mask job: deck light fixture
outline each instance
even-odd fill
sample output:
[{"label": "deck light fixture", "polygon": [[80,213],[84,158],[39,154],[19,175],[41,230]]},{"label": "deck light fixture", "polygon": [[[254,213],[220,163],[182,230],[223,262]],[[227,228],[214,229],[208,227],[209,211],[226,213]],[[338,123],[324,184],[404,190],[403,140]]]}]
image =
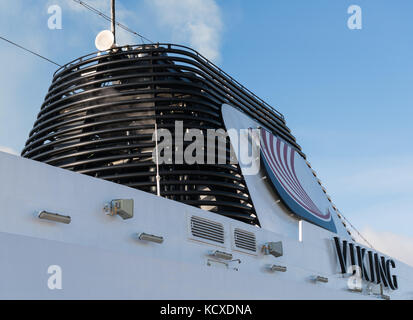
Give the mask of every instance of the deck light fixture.
[{"label": "deck light fixture", "polygon": [[315,276],[314,281],[317,282],[328,283],[328,279],[327,277],[319,276]]},{"label": "deck light fixture", "polygon": [[274,272],[274,271],[281,272],[285,272],[287,271],[287,267],[283,266],[275,265],[271,265],[270,268],[270,270]]},{"label": "deck light fixture", "polygon": [[160,244],[163,243],[164,239],[163,237],[159,236],[152,235],[144,233],[140,233],[138,237],[140,239],[138,240],[152,242]]},{"label": "deck light fixture", "polygon": [[231,260],[233,259],[233,255],[231,253],[227,253],[222,251],[215,250],[217,251],[212,252],[211,256],[215,257],[219,259],[226,260]]},{"label": "deck light fixture", "polygon": [[65,216],[60,214],[48,212],[46,211],[42,211],[38,213],[38,218],[41,219],[57,222],[66,224],[70,224],[71,220],[71,217],[69,216]]}]

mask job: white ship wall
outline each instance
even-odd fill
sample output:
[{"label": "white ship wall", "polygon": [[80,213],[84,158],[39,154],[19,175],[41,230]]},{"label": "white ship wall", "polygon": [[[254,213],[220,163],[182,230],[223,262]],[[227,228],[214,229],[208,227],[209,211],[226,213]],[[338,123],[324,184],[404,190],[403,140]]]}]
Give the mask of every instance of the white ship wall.
[{"label": "white ship wall", "polygon": [[[297,222],[291,217],[280,214],[273,217],[258,216],[266,227],[256,228],[228,218],[120,185],[54,167],[38,162],[0,152],[0,201],[2,205],[0,216],[0,298],[5,299],[249,299],[376,299],[380,296],[350,292],[347,288],[347,278],[340,274],[333,241],[330,233],[323,230],[321,238],[319,228],[304,222],[303,231],[303,241],[299,243],[297,235]],[[284,255],[278,258],[264,255],[261,251],[254,255],[234,250],[232,231],[234,227],[255,232],[259,248],[268,241],[283,241]],[[223,223],[225,230],[225,246],[221,247],[190,239],[189,218],[193,215]],[[385,292],[392,298],[413,299],[413,269],[396,260],[399,290]],[[105,215],[103,205],[113,199],[134,199],[135,206],[134,217],[128,220]],[[36,212],[45,210],[71,216],[72,222],[68,225],[37,219]],[[50,265],[59,265],[62,271],[62,289],[49,290],[48,281],[52,275],[47,273]],[[228,252],[241,262],[230,262],[228,267],[208,256],[212,249]],[[145,243],[136,239],[136,234],[142,232],[163,236],[165,240],[163,244]],[[273,264],[285,266],[289,269],[284,273],[268,272],[268,266]],[[259,213],[270,208],[270,204],[260,204],[261,200],[253,199]],[[328,277],[328,283],[319,283],[311,280],[316,275]],[[248,189],[263,188],[258,182]]]}]

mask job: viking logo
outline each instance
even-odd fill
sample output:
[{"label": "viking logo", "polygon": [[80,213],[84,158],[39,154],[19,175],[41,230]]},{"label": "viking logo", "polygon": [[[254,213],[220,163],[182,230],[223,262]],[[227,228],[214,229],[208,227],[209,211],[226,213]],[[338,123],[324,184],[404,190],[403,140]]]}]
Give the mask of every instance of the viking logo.
[{"label": "viking logo", "polygon": [[[331,231],[336,232],[330,209],[330,205],[319,184],[312,174],[304,159],[290,145],[266,130],[261,129],[261,156],[270,179],[281,198],[290,210],[297,215],[307,220]],[[320,204],[316,204],[316,200],[311,197],[308,191],[311,188],[317,191],[320,196],[324,198],[324,208]],[[303,177],[303,170],[308,170],[307,175]],[[302,170],[296,170],[299,165]]]}]

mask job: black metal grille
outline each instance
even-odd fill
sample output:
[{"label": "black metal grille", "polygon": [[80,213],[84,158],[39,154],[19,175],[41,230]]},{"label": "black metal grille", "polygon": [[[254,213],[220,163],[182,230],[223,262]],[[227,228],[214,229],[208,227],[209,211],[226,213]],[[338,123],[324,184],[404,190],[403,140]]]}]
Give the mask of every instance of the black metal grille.
[{"label": "black metal grille", "polygon": [[[156,167],[151,157],[155,144],[152,138],[156,122],[158,129],[167,128],[173,133],[176,121],[182,121],[184,129],[199,129],[204,132],[209,129],[225,129],[221,113],[221,104],[228,103],[235,106],[290,143],[301,153],[300,148],[286,126],[283,116],[195,51],[182,46],[157,44],[122,48],[100,55],[94,54],[77,59],[57,71],[22,154],[25,157],[156,194]],[[247,187],[239,167],[229,163],[220,165],[200,164],[164,164],[159,167],[161,191],[163,197],[182,202],[253,224],[259,224]],[[227,153],[229,158],[230,146],[227,142]]]}]

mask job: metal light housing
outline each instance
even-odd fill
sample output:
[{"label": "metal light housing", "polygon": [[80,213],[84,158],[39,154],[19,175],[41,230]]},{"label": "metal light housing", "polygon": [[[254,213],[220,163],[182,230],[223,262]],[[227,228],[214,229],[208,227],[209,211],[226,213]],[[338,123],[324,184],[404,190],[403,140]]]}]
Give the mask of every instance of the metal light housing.
[{"label": "metal light housing", "polygon": [[138,237],[139,240],[144,241],[152,242],[160,244],[163,243],[164,239],[163,237],[144,233],[140,233]]},{"label": "metal light housing", "polygon": [[227,253],[222,251],[215,250],[217,251],[212,252],[211,256],[212,256],[219,259],[226,260],[231,260],[233,259],[233,255],[231,253]]},{"label": "metal light housing", "polygon": [[274,271],[281,272],[285,272],[287,271],[287,267],[285,266],[275,265],[271,265],[270,268],[271,271],[276,272]]},{"label": "metal light housing", "polygon": [[45,211],[40,211],[38,214],[38,218],[41,219],[57,222],[66,224],[70,224],[71,220],[71,217],[55,213],[53,213]]},{"label": "metal light housing", "polygon": [[327,277],[319,276],[315,276],[314,281],[318,282],[327,283],[328,283],[328,279]]}]

